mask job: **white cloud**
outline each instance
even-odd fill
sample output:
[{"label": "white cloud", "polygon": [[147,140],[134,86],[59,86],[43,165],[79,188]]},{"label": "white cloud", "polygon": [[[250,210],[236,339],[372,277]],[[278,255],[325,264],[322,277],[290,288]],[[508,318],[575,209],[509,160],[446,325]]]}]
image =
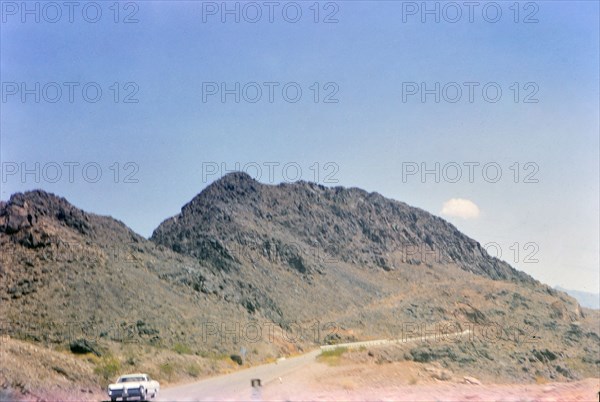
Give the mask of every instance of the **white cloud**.
[{"label": "white cloud", "polygon": [[441,212],[442,215],[453,217],[458,217],[464,219],[474,219],[478,218],[480,214],[480,210],[478,206],[473,202],[471,200],[459,198],[453,198],[444,202]]}]

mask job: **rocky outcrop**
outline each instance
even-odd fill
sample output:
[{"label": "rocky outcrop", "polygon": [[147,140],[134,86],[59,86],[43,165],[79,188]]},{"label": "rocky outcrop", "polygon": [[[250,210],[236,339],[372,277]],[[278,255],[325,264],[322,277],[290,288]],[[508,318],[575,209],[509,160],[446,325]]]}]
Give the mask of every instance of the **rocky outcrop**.
[{"label": "rocky outcrop", "polygon": [[38,248],[67,241],[69,230],[74,230],[80,235],[84,236],[100,244],[111,245],[119,241],[124,242],[143,241],[142,237],[136,234],[120,222],[108,217],[87,213],[71,204],[65,199],[41,190],[36,190],[12,195],[9,201],[0,204],[0,232],[10,236],[16,242],[28,248]]},{"label": "rocky outcrop", "polygon": [[301,182],[274,186],[261,184],[244,173],[231,173],[210,185],[181,209],[181,213],[165,221],[154,231],[151,240],[180,252],[209,260],[225,269],[231,268],[231,263],[262,258],[285,265],[303,274],[319,269],[318,260],[323,258],[387,271],[394,270],[398,264],[425,265],[438,264],[454,264],[469,272],[495,279],[532,283],[533,279],[502,261],[488,255],[478,242],[467,237],[446,221],[423,210],[355,188],[328,188],[313,183]]}]

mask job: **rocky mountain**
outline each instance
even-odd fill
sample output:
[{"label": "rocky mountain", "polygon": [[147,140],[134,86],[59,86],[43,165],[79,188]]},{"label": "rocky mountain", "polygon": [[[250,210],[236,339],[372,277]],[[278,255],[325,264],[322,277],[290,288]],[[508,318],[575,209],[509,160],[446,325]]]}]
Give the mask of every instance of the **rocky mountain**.
[{"label": "rocky mountain", "polygon": [[[92,353],[88,360],[72,361],[44,376],[63,379],[66,368],[87,364],[85,371],[106,379],[133,368],[148,372],[165,382],[231,369],[230,365],[257,363],[325,343],[382,338],[398,339],[408,334],[442,332],[441,328],[472,331],[473,336],[461,343],[443,344],[422,343],[402,352],[401,357],[418,362],[436,361],[466,372],[486,371],[492,376],[527,382],[540,378],[571,379],[594,375],[600,366],[598,316],[594,311],[581,309],[574,299],[541,283],[504,262],[489,256],[481,246],[444,220],[425,211],[355,188],[329,188],[306,182],[275,185],[260,184],[244,173],[232,173],[213,183],[182,208],[181,213],[164,221],[147,240],[115,219],[82,211],[62,198],[39,190],[15,194],[0,206],[0,334],[52,352],[47,359],[54,361],[65,353]],[[19,356],[23,346],[11,344],[11,365],[0,365],[0,385],[19,388],[32,372],[14,369],[36,364]]]},{"label": "rocky mountain", "polygon": [[[398,276],[406,281],[412,276],[427,272],[435,276],[445,275],[440,269],[456,268],[479,277],[510,282],[546,292],[552,291],[506,263],[488,255],[479,243],[459,232],[453,225],[423,210],[355,188],[328,188],[316,184],[303,182],[273,186],[261,184],[244,173],[232,173],[213,183],[182,208],[181,213],[164,221],[154,232],[150,240],[175,251],[196,258],[237,279],[242,288],[236,298],[252,313],[257,310],[276,322],[317,319],[347,312],[350,306],[358,310],[368,302],[399,293],[398,286],[389,286],[388,277]],[[304,298],[308,293],[321,302],[308,306]]]},{"label": "rocky mountain", "polygon": [[214,337],[204,339],[199,335],[205,323],[220,322],[223,316],[242,323],[248,321],[249,315],[243,307],[223,300],[228,289],[221,273],[190,258],[148,241],[115,219],[85,212],[73,206],[63,198],[41,191],[15,194],[0,206],[0,329],[3,335],[38,342],[49,347],[65,347],[75,351],[92,351],[98,355],[111,344],[139,343],[169,349],[177,345],[221,355],[233,348],[231,340]]},{"label": "rocky mountain", "polygon": [[[362,266],[368,269],[378,268],[388,271],[403,263],[418,265],[422,263],[433,262],[455,265],[466,271],[494,279],[508,280],[523,283],[533,283],[532,278],[501,261],[488,255],[478,242],[464,235],[448,222],[423,210],[356,188],[328,188],[312,183],[302,182],[272,186],[261,184],[242,172],[230,174],[209,186],[190,202],[183,207],[180,214],[165,221],[154,231],[151,240],[183,253],[193,255],[202,260],[209,259],[226,268],[229,263],[247,259],[251,256],[286,251],[318,255],[319,251],[329,259]],[[300,273],[309,274],[319,270],[318,262],[305,262],[301,255],[289,255],[286,262]]]},{"label": "rocky mountain", "polygon": [[[515,338],[511,334],[518,333],[519,353],[511,346],[511,357],[505,362],[508,343],[499,348],[496,341],[473,345],[471,351],[441,352],[441,356],[453,355],[455,359],[482,363],[477,354],[486,352],[490,359],[498,351],[505,355],[489,367],[518,366],[537,353],[540,346],[556,351],[568,349],[580,340],[580,358],[599,366],[598,359],[589,356],[599,332],[579,328],[586,316],[575,300],[540,283],[506,263],[488,255],[476,241],[467,237],[446,221],[427,212],[356,188],[327,188],[316,184],[303,182],[275,185],[262,184],[243,173],[232,173],[213,183],[183,207],[180,214],[166,220],[154,232],[150,240],[197,259],[226,274],[239,284],[238,293],[231,298],[245,306],[250,314],[260,314],[283,326],[291,322],[308,323],[314,321],[333,323],[335,329],[326,334],[324,342],[347,341],[377,337],[399,337],[409,324],[427,330],[441,323],[452,323],[462,330],[472,325],[482,328],[494,327],[504,341]],[[556,364],[549,369],[533,368],[526,376],[562,376]],[[513,372],[514,378],[522,377],[523,372]],[[529,342],[522,342],[524,334],[529,334]],[[573,332],[581,335],[575,342]],[[530,361],[541,361],[535,355]]]}]

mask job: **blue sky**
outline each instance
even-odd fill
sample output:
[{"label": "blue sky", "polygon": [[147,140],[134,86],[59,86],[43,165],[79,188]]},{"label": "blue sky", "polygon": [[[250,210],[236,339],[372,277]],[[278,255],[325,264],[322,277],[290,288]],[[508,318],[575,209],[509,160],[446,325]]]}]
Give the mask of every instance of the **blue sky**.
[{"label": "blue sky", "polygon": [[[478,206],[479,214],[468,219],[453,214],[444,217],[482,244],[499,244],[503,259],[548,284],[599,292],[599,83],[598,2],[518,2],[518,17],[513,2],[482,2],[473,11],[473,21],[469,23],[469,9],[458,1],[462,16],[452,23],[456,10],[444,3],[428,2],[427,8],[440,10],[439,23],[432,14],[422,14],[422,3],[382,1],[282,2],[274,9],[272,23],[265,2],[227,2],[228,9],[239,9],[239,23],[233,14],[221,15],[223,2],[118,2],[118,16],[113,2],[77,2],[72,23],[62,2],[1,2],[0,65],[2,86],[0,155],[2,172],[0,198],[6,200],[12,193],[39,187],[63,196],[82,209],[118,218],[144,236],[215,179],[238,164],[262,182],[293,181],[296,177],[325,184],[361,187],[439,214],[448,199],[466,199]],[[433,169],[439,163],[439,183],[433,175],[407,175],[408,166]],[[231,93],[222,102],[221,84],[232,91],[239,82],[239,104]],[[421,99],[421,84],[432,91],[439,82],[439,104],[432,93]],[[452,180],[457,164],[462,170],[461,180]],[[465,83],[474,83],[472,103]],[[492,182],[497,166],[503,170],[497,182]],[[468,180],[468,164],[474,167],[473,181]],[[298,9],[303,13],[298,22],[292,23]],[[40,173],[22,175],[24,168]],[[251,23],[258,8],[263,14]],[[496,88],[503,93],[494,103]],[[93,102],[98,87],[103,93]],[[293,102],[298,87],[303,93]],[[419,93],[410,94],[414,82]],[[24,13],[23,3],[34,13]],[[268,177],[270,163],[275,177]],[[67,88],[73,88],[72,103]]]}]

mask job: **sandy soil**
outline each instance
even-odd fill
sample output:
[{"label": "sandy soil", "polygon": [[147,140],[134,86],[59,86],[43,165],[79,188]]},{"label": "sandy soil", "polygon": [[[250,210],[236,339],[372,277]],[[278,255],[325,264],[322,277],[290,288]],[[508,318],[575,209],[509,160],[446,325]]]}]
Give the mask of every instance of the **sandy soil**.
[{"label": "sandy soil", "polygon": [[375,401],[549,401],[598,401],[598,392],[600,388],[600,379],[590,379],[566,383],[528,384],[485,384],[478,385],[465,383],[464,378],[455,376],[446,382],[431,377],[440,373],[436,367],[424,370],[413,363],[397,363],[382,365],[361,366],[357,365],[330,366],[322,363],[316,363],[264,385],[260,397],[264,400],[285,400],[360,401],[364,400]]}]

